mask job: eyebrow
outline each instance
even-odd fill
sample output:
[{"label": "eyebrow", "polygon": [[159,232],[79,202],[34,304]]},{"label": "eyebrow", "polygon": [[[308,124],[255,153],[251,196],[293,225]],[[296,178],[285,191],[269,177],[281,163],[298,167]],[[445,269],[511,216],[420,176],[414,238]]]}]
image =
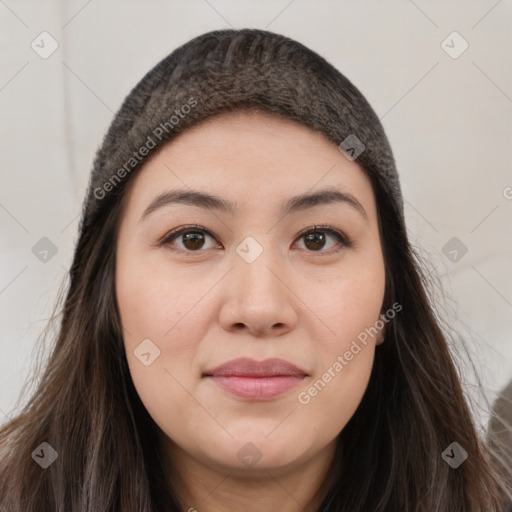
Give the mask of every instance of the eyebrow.
[{"label": "eyebrow", "polygon": [[[165,206],[176,204],[184,204],[210,210],[223,212],[231,215],[235,215],[237,210],[236,204],[229,200],[207,193],[195,190],[181,190],[177,189],[162,193],[153,200],[143,213],[139,221],[141,221],[155,211]],[[323,189],[313,193],[305,193],[290,198],[282,204],[281,211],[284,216],[293,213],[307,210],[320,205],[325,205],[338,203],[347,205],[359,212],[367,221],[368,219],[366,212],[361,204],[354,196],[349,193],[331,189]]]}]

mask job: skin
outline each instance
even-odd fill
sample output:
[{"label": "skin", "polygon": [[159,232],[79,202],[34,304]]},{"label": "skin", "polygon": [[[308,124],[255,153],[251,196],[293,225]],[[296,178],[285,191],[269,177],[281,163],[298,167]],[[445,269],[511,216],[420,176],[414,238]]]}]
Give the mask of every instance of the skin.
[{"label": "skin", "polygon": [[[185,131],[150,157],[133,180],[125,197],[118,235],[116,257],[116,294],[124,332],[125,347],[133,383],[145,407],[160,429],[159,443],[168,473],[184,510],[213,511],[246,510],[314,511],[326,494],[337,436],[357,409],[369,381],[376,346],[384,333],[368,338],[368,342],[306,405],[298,400],[299,393],[308,390],[348,350],[358,335],[379,320],[384,297],[385,273],[374,194],[369,179],[356,161],[350,161],[323,135],[294,122],[258,112],[238,111],[213,118]],[[204,371],[241,356],[262,360],[273,357],[284,359],[307,371],[308,376],[296,387],[275,398],[259,402],[234,396],[202,376]],[[146,207],[161,193],[175,188],[200,190],[236,202],[236,215],[183,204],[170,204],[154,210],[141,220]],[[323,204],[284,216],[279,212],[282,202],[294,195],[314,192],[322,188],[336,189],[353,195],[366,211],[366,217],[346,203]],[[302,231],[315,225],[329,225],[353,241],[348,248],[324,230],[324,243],[308,243]],[[165,245],[158,244],[173,229],[193,223],[211,232],[192,244],[181,234]],[[147,338],[159,348],[161,354],[146,367],[133,352]],[[250,235],[264,251],[250,264],[235,250]],[[236,453],[251,442],[262,457],[255,463],[243,463]]]}]

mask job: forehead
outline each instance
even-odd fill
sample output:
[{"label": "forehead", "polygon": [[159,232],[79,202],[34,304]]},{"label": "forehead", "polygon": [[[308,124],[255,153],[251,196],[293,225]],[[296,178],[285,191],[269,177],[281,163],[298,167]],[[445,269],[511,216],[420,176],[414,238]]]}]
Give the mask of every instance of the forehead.
[{"label": "forehead", "polygon": [[278,117],[266,112],[250,111],[235,111],[210,118],[180,134],[161,148],[145,162],[132,181],[130,193],[131,199],[146,203],[159,193],[176,188],[208,191],[214,195],[225,197],[238,208],[252,204],[268,204],[274,201],[282,202],[283,198],[330,187],[357,196],[360,202],[373,202],[373,195],[370,180],[356,161],[350,161],[341,153],[336,145],[322,134],[296,122]]}]

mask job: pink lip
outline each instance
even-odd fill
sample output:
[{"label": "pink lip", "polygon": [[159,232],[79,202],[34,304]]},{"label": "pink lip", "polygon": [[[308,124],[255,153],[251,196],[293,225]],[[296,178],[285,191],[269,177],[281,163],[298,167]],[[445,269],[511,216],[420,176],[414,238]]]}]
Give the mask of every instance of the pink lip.
[{"label": "pink lip", "polygon": [[248,358],[240,358],[228,362],[203,374],[204,377],[211,377],[213,381],[229,392],[241,397],[254,400],[265,400],[279,396],[299,384],[308,374],[294,365],[284,360],[274,358],[259,362]]}]

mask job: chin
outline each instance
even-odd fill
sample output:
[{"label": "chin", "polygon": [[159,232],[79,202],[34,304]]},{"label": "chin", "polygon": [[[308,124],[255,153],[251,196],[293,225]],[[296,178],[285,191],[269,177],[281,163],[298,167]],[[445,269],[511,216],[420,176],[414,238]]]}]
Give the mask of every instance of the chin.
[{"label": "chin", "polygon": [[260,471],[262,476],[268,476],[268,471],[274,475],[287,472],[291,467],[295,467],[302,459],[307,460],[306,447],[302,448],[298,443],[300,438],[272,439],[272,434],[266,438],[266,434],[247,432],[242,436],[236,436],[219,441],[210,438],[210,443],[203,453],[216,465],[224,470],[235,474],[256,476]]}]

